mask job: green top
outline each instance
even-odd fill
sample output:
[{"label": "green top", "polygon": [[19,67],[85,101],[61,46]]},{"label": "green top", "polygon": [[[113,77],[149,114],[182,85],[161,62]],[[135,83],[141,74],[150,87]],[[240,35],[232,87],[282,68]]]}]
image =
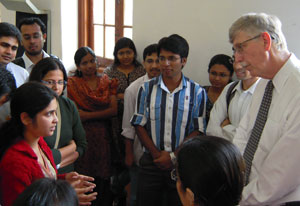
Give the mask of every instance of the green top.
[{"label": "green top", "polygon": [[[68,98],[64,96],[60,96],[58,99],[61,115],[61,136],[58,145],[57,149],[54,149],[55,142],[57,133],[57,127],[52,136],[44,138],[48,145],[52,151],[54,160],[56,165],[61,162],[61,154],[58,149],[67,146],[72,139],[76,142],[77,147],[76,151],[79,153],[79,157],[83,155],[87,147],[87,144],[85,131],[81,123],[80,117],[77,109],[73,101]],[[74,171],[74,164],[70,164],[58,170],[59,174],[61,174],[69,172]]]}]

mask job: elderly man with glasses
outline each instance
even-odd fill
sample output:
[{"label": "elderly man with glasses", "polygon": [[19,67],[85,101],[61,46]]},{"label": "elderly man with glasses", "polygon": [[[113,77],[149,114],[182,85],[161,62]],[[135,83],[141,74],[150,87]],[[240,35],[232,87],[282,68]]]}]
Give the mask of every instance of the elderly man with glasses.
[{"label": "elderly man with glasses", "polygon": [[250,72],[252,76],[257,76],[262,78],[258,84],[254,93],[248,110],[241,122],[234,137],[233,142],[238,146],[244,157],[246,165],[245,180],[246,184],[243,193],[240,205],[300,205],[300,166],[299,162],[300,150],[300,140],[299,136],[300,132],[300,93],[298,89],[300,88],[300,62],[292,53],[288,51],[286,41],[281,29],[281,21],[275,16],[264,14],[251,13],[242,16],[234,22],[229,31],[230,42],[233,44],[234,60]]}]

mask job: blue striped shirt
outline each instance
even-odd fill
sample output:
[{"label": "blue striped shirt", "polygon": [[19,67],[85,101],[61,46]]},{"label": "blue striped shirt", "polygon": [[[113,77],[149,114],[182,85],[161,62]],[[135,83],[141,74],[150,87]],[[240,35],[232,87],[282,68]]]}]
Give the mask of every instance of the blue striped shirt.
[{"label": "blue striped shirt", "polygon": [[131,120],[132,125],[139,125],[145,127],[149,135],[158,149],[168,151],[175,151],[178,146],[183,142],[184,138],[194,131],[198,130],[204,133],[205,129],[205,112],[206,92],[200,85],[182,75],[182,80],[179,86],[171,93],[169,91],[162,80],[161,76],[144,83],[140,88],[138,94],[135,112]]}]

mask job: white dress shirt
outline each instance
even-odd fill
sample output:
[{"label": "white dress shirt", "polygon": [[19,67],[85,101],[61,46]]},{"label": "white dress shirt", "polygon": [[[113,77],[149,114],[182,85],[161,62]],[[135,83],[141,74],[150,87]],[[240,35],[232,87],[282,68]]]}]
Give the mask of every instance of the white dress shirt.
[{"label": "white dress shirt", "polygon": [[147,74],[132,82],[126,89],[124,95],[124,111],[123,115],[122,128],[123,130],[121,134],[125,137],[129,139],[134,140],[134,146],[133,144],[134,152],[134,160],[137,165],[139,160],[143,153],[143,149],[141,144],[135,132],[135,128],[132,126],[130,121],[135,111],[135,109],[136,101],[139,89],[144,83],[145,82],[149,80],[149,78]]},{"label": "white dress shirt", "polygon": [[28,73],[25,69],[11,62],[8,65],[7,63],[6,69],[11,72],[14,77],[16,81],[16,86],[18,87],[22,85],[24,83],[28,81],[29,74]]},{"label": "white dress shirt", "polygon": [[[31,73],[32,69],[33,68],[35,64],[29,59],[25,53],[25,51],[22,57],[24,61],[26,70],[29,72],[27,73]],[[50,57],[44,50],[42,50],[43,56],[43,58]]]},{"label": "white dress shirt", "polygon": [[[273,79],[274,86],[272,100],[269,110],[268,117],[257,148],[252,164],[249,184],[244,188],[242,198],[240,205],[273,205],[279,205],[286,202],[296,201],[300,201],[300,164],[299,160],[300,156],[300,61],[292,54],[289,59],[278,72]],[[233,141],[243,153],[246,145],[249,138],[259,109],[268,80],[262,79],[258,84],[254,93],[252,99],[249,109],[240,123]]]},{"label": "white dress shirt", "polygon": [[[242,118],[246,112],[250,104],[253,93],[259,80],[258,80],[250,86],[247,90],[242,90],[242,82],[241,80],[231,92],[235,92],[233,97],[230,102],[228,108],[226,99],[229,87],[235,82],[230,83],[225,87],[215,103],[210,113],[210,120],[209,120],[206,132],[209,135],[217,136],[222,137],[230,141],[232,141],[236,132],[236,128],[237,128]],[[228,117],[231,123],[222,128],[221,123]],[[227,113],[227,108],[229,109]]]}]

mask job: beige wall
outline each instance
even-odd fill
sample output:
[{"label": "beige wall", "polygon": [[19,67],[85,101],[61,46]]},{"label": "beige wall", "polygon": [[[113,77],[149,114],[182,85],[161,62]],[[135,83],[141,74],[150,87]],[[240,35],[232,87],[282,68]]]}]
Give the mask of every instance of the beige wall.
[{"label": "beige wall", "polygon": [[[203,85],[208,84],[207,66],[210,59],[214,54],[224,53],[232,56],[231,46],[228,42],[228,29],[234,20],[244,13],[251,12],[264,12],[277,15],[282,21],[283,25],[283,30],[286,36],[289,48],[293,52],[300,58],[300,42],[298,39],[300,32],[300,14],[299,10],[300,4],[299,0],[291,0],[287,1],[277,0],[254,0],[250,1],[242,0],[185,0],[134,0],[133,33],[133,39],[137,47],[140,59],[142,59],[142,51],[146,45],[157,42],[162,37],[167,36],[173,33],[178,33],[187,39],[190,45],[190,52],[187,64],[183,71],[188,76]],[[52,30],[51,43],[52,53],[60,57],[64,62],[67,69],[74,67],[73,56],[77,48],[77,0],[32,0],[40,9],[51,10],[51,26]],[[15,23],[15,12],[6,10],[0,3],[0,16],[3,21]]]},{"label": "beige wall", "polygon": [[252,0],[250,1],[242,0],[152,0],[134,0],[134,7],[133,30],[133,39],[136,45],[141,58],[144,47],[151,43],[155,43],[162,37],[167,36],[173,33],[178,33],[188,40],[190,47],[190,52],[187,64],[183,70],[186,75],[203,85],[208,84],[207,66],[211,57],[216,54],[221,53],[232,55],[231,46],[228,42],[228,30],[230,26],[240,15],[250,12],[264,12],[277,15],[282,21],[283,25],[283,30],[286,36],[289,48],[293,52],[300,58],[300,43],[299,39],[300,29],[300,11],[299,13],[300,4],[300,0],[291,0],[287,1],[277,0]]}]

